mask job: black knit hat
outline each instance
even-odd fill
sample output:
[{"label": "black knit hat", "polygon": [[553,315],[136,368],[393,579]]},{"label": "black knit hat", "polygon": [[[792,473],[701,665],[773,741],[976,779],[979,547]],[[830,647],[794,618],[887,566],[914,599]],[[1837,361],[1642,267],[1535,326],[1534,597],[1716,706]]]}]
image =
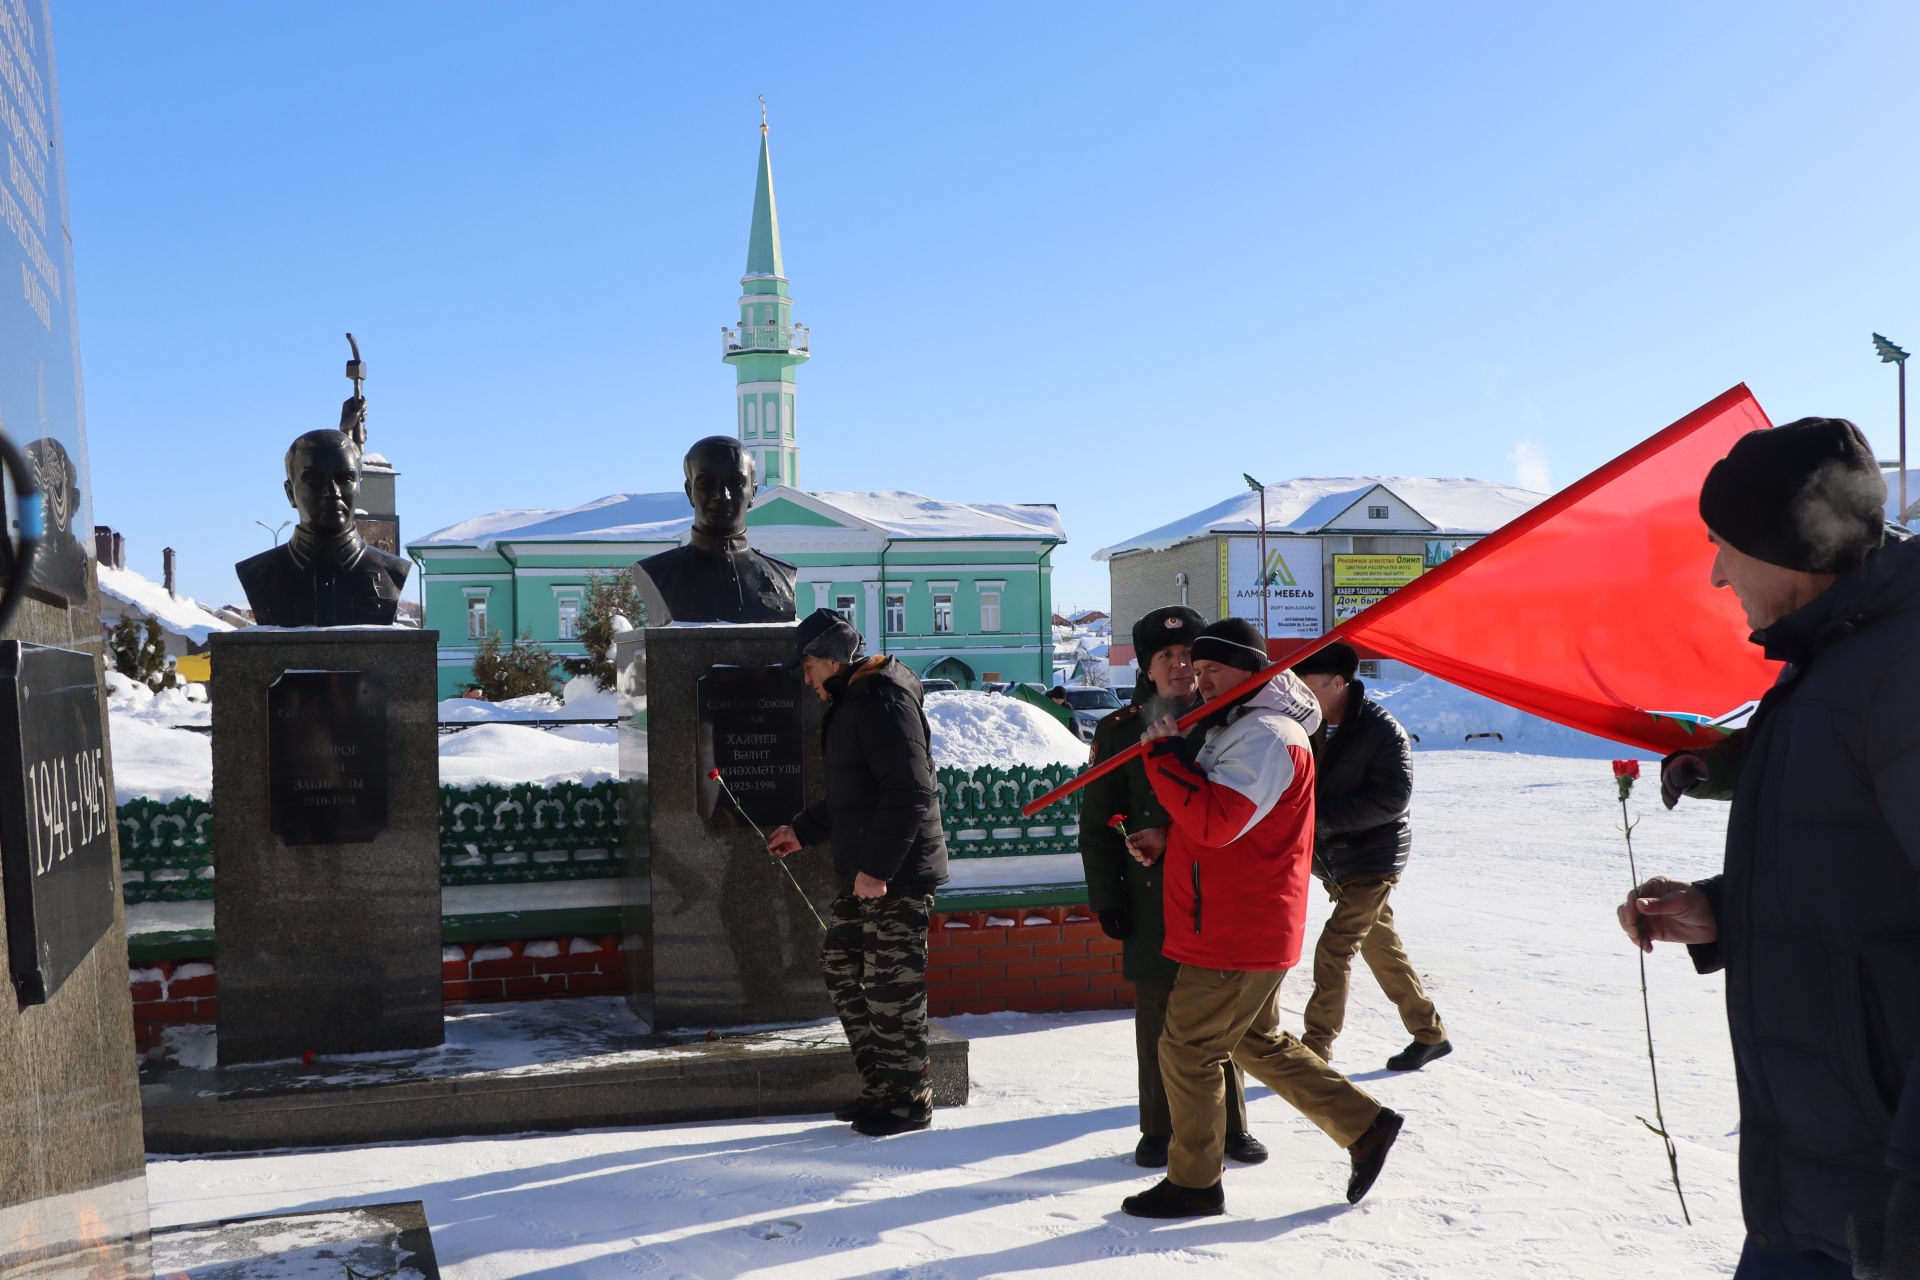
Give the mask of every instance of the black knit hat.
[{"label": "black knit hat", "polygon": [[796,653],[787,665],[790,670],[797,670],[805,657],[818,657],[845,664],[854,662],[860,655],[864,641],[859,633],[835,610],[820,608],[799,623],[795,633]]},{"label": "black knit hat", "polygon": [[1191,656],[1195,662],[1207,660],[1253,672],[1263,670],[1270,664],[1267,650],[1258,628],[1247,620],[1229,616],[1205,628],[1193,643]]},{"label": "black knit hat", "polygon": [[1337,674],[1349,681],[1354,680],[1358,668],[1359,656],[1353,647],[1341,641],[1333,641],[1292,666],[1295,674],[1303,676],[1310,674]]},{"label": "black knit hat", "polygon": [[1158,650],[1174,645],[1192,645],[1206,625],[1202,616],[1186,606],[1169,606],[1151,611],[1134,623],[1131,636],[1137,666],[1144,673]]},{"label": "black knit hat", "polygon": [[1786,425],[1745,434],[1709,472],[1700,492],[1699,513],[1710,530],[1735,549],[1762,561],[1791,569],[1817,573],[1848,573],[1883,542],[1887,486],[1867,441],[1855,425],[1844,419],[1804,418]]}]

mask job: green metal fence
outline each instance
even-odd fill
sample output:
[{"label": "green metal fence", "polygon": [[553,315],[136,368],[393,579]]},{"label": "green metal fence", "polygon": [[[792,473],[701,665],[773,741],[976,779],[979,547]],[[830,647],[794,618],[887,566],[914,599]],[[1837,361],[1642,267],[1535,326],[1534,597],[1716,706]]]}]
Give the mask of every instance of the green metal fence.
[{"label": "green metal fence", "polygon": [[[616,851],[627,804],[620,782],[606,781],[597,784],[441,787],[440,838],[443,885],[551,882],[619,875]],[[1022,804],[1075,775],[1073,766],[940,769],[938,779],[950,854],[955,857],[985,857],[1074,852],[1076,848],[1075,801],[1055,805],[1027,820],[1018,813]],[[212,806],[204,799],[189,797],[165,802],[138,798],[118,806],[125,899],[129,903],[208,900],[214,896]]]}]

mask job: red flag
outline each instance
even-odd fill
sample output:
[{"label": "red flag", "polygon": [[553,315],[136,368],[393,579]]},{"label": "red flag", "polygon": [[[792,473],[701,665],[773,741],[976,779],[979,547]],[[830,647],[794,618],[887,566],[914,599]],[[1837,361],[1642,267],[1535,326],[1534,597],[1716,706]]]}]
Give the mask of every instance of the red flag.
[{"label": "red flag", "polygon": [[[1663,753],[1699,742],[1694,722],[1722,717],[1761,697],[1779,669],[1748,641],[1749,630],[1733,593],[1709,585],[1713,548],[1698,515],[1697,497],[1707,471],[1747,432],[1772,426],[1752,395],[1741,383],[1316,640],[1288,645],[1270,668],[1180,718],[1184,728],[1338,638],[1531,713],[1624,743]],[[1118,753],[1021,807],[1030,816],[1139,754],[1137,746]]]},{"label": "red flag", "polygon": [[1351,643],[1531,713],[1624,743],[1666,753],[1694,740],[1683,717],[1718,718],[1761,696],[1778,671],[1748,639],[1750,629],[1732,592],[1709,585],[1713,552],[1696,503],[1706,472],[1745,433],[1771,425],[1744,383],[1716,398],[1336,629]]}]

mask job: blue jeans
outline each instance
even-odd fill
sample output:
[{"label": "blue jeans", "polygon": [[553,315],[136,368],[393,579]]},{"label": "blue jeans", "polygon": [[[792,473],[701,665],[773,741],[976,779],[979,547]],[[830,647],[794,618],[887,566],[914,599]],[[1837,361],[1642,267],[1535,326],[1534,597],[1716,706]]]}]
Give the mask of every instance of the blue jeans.
[{"label": "blue jeans", "polygon": [[1825,1254],[1760,1247],[1749,1236],[1743,1248],[1733,1280],[1851,1280],[1853,1272],[1850,1264],[1835,1260]]}]

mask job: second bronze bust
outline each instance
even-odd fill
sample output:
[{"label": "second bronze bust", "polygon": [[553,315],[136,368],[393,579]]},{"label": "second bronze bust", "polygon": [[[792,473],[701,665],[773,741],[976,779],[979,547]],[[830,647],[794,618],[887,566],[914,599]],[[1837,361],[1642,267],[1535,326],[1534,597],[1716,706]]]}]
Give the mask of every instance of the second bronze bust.
[{"label": "second bronze bust", "polygon": [[696,515],[689,544],[645,559],[636,566],[635,581],[647,609],[647,625],[656,626],[672,622],[792,622],[795,618],[795,566],[760,553],[748,545],[744,522],[755,493],[754,461],[733,437],[713,436],[698,440],[684,457],[685,491]]}]

